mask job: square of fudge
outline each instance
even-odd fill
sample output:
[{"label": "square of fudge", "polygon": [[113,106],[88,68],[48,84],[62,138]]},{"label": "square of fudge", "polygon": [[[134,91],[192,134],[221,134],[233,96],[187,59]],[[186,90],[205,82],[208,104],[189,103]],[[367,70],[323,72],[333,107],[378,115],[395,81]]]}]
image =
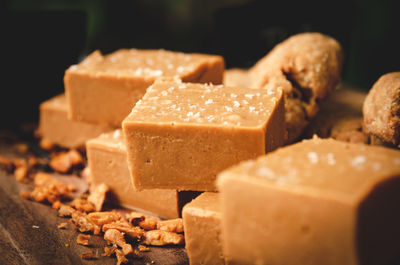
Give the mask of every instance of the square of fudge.
[{"label": "square of fudge", "polygon": [[64,78],[65,89],[69,105],[69,118],[74,120],[107,124],[120,127],[122,121],[130,112],[135,104],[144,94],[148,86],[152,84],[158,77],[171,78],[178,78],[187,82],[211,82],[217,84],[222,83],[224,68],[224,61],[221,56],[201,54],[188,54],[163,50],[151,50],[121,49],[103,56],[100,51],[95,51],[80,63],[70,67],[66,70]]},{"label": "square of fudge", "polygon": [[164,80],[157,80],[147,91],[143,99],[138,102],[123,123],[123,129],[127,146],[128,162],[133,180],[133,184],[137,190],[156,188],[202,191],[216,191],[215,182],[216,176],[220,171],[241,161],[255,158],[282,145],[285,138],[283,97],[281,89],[273,90],[236,88],[203,84],[195,84]]},{"label": "square of fudge", "polygon": [[40,104],[39,131],[42,138],[61,147],[70,148],[80,148],[85,146],[85,142],[90,139],[98,136],[102,133],[108,132],[114,130],[115,128],[107,125],[95,124],[69,120],[68,117],[68,105],[64,94],[61,94],[47,100]]},{"label": "square of fudge", "polygon": [[217,181],[220,192],[222,219],[222,234],[224,253],[231,264],[322,264],[327,265],[348,264],[389,264],[400,256],[400,250],[397,243],[400,237],[400,214],[398,207],[400,200],[400,151],[379,147],[347,143],[329,139],[312,139],[279,149],[256,160],[243,162],[221,173]]},{"label": "square of fudge", "polygon": [[86,149],[91,178],[91,186],[95,187],[104,183],[110,188],[109,196],[114,204],[123,206],[123,207],[159,215],[165,218],[176,218],[181,216],[181,208],[200,193],[194,192],[179,192],[175,190],[159,189],[155,189],[140,191],[134,191],[133,189],[126,159],[126,148],[122,139],[121,130],[118,129],[112,132],[101,134],[99,137],[89,140],[86,145]]},{"label": "square of fudge", "polygon": [[189,203],[185,205],[182,211],[183,223],[184,223],[185,245],[189,259],[190,265],[205,264],[221,265],[226,264],[222,250],[221,235],[221,214],[219,202],[219,194],[212,192],[204,192]]}]

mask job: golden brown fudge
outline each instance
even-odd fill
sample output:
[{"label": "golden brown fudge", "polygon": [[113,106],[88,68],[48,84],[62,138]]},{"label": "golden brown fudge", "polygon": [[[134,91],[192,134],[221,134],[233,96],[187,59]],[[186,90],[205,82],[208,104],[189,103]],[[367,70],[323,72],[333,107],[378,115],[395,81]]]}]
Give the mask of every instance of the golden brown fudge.
[{"label": "golden brown fudge", "polygon": [[387,264],[400,255],[400,250],[397,243],[400,236],[400,214],[398,207],[400,200],[400,151],[389,148],[347,143],[330,139],[322,139],[314,138],[283,148],[252,161],[246,161],[221,173],[218,177],[222,216],[222,234],[225,256],[235,264],[308,264],[312,265],[363,264]]},{"label": "golden brown fudge", "polygon": [[247,69],[233,68],[231,69],[227,69],[224,74],[224,79],[223,83],[225,86],[234,87],[250,87],[251,84],[249,80],[249,75]]},{"label": "golden brown fudge", "polygon": [[219,202],[219,197],[218,193],[206,192],[196,198],[191,202],[185,205],[182,212],[184,227],[186,248],[190,263],[190,265],[211,264],[216,265],[221,264],[225,264],[225,260],[222,251],[222,247],[220,235],[221,218],[221,214]]},{"label": "golden brown fudge", "polygon": [[210,82],[216,84],[222,83],[224,67],[224,59],[220,56],[197,54],[187,54],[162,50],[151,50],[121,49],[104,56],[98,51],[93,52],[82,62],[67,69],[64,77],[65,89],[70,107],[69,118],[80,121],[109,124],[117,127],[121,127],[121,122],[130,112],[135,103],[143,96],[148,86],[160,77],[178,78],[187,82],[197,82],[201,83]]},{"label": "golden brown fudge", "polygon": [[64,94],[60,94],[40,104],[40,110],[39,131],[42,138],[54,144],[56,144],[62,147],[73,148],[84,147],[86,140],[96,137],[102,133],[113,130],[114,128],[110,126],[91,124],[82,122],[72,121],[67,118],[68,114],[68,105]]},{"label": "golden brown fudge", "polygon": [[257,62],[249,71],[249,79],[250,83],[249,87],[257,88],[274,87],[283,87],[285,94],[285,117],[288,136],[286,143],[291,143],[298,139],[303,130],[318,111],[320,101],[327,97],[336,86],[340,79],[343,57],[343,52],[339,43],[334,39],[328,36],[318,33],[303,33],[292,36],[272,49],[268,54]]},{"label": "golden brown fudge", "polygon": [[180,216],[180,211],[184,204],[194,198],[197,193],[191,192],[178,192],[175,190],[166,190],[156,189],[141,191],[134,191],[133,189],[126,159],[126,148],[122,139],[121,130],[118,129],[110,133],[103,134],[96,138],[88,141],[86,146],[87,150],[88,162],[91,175],[92,186],[95,187],[103,183],[107,185],[111,191],[111,197],[115,205],[119,204],[125,207],[148,212],[154,213],[166,218],[176,218]]},{"label": "golden brown fudge", "polygon": [[282,145],[284,140],[284,106],[282,90],[259,90],[199,84],[183,83],[159,80],[150,87],[142,100],[137,103],[130,114],[123,122],[123,128],[126,140],[129,166],[135,188],[139,190],[153,188],[165,188],[183,190],[206,191],[214,191],[216,174],[239,161],[255,158]]},{"label": "golden brown fudge", "polygon": [[383,141],[400,147],[400,72],[394,72],[383,75],[379,78],[370,90],[364,102],[363,109],[364,121],[366,132],[382,140]]}]

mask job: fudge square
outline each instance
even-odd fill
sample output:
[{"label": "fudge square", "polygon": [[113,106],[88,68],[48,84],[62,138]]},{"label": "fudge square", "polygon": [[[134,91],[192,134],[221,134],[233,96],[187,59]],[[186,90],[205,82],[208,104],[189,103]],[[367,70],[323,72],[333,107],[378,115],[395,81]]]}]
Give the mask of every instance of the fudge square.
[{"label": "fudge square", "polygon": [[128,163],[133,180],[133,184],[137,190],[159,188],[200,191],[216,191],[215,183],[216,175],[224,169],[243,160],[252,159],[274,149],[283,144],[285,134],[282,90],[278,89],[274,90],[238,88],[200,84],[187,83],[164,80],[157,80],[148,90],[143,99],[138,102],[123,123],[123,127],[128,155]]},{"label": "fudge square", "polygon": [[60,94],[41,103],[39,108],[40,112],[39,116],[39,132],[42,138],[61,147],[72,148],[84,147],[87,140],[96,137],[102,133],[114,130],[115,128],[105,125],[100,125],[68,120],[68,105],[64,94]]},{"label": "fudge square", "polygon": [[220,193],[222,220],[222,236],[225,256],[233,264],[313,264],[317,265],[388,264],[396,258],[400,257],[400,249],[398,244],[400,236],[400,212],[398,208],[400,204],[400,151],[381,147],[347,143],[329,139],[312,139],[279,149],[256,160],[243,162],[219,174],[217,182]]},{"label": "fudge square", "polygon": [[217,265],[219,264],[224,265],[225,261],[222,250],[221,235],[221,214],[219,202],[219,194],[212,192],[204,192],[192,201],[184,206],[182,213],[185,237],[185,245],[189,259],[190,265],[210,264]]},{"label": "fudge square", "polygon": [[114,204],[118,204],[123,206],[129,208],[152,213],[167,218],[176,218],[180,216],[181,210],[184,204],[199,194],[196,192],[179,192],[175,190],[157,189],[147,190],[138,192],[133,189],[126,159],[126,148],[122,139],[121,130],[118,129],[112,132],[103,134],[96,138],[89,140],[86,145],[87,151],[88,163],[91,176],[92,186],[95,187],[103,183],[107,184],[111,191],[111,198]]},{"label": "fudge square", "polygon": [[69,118],[75,120],[96,123],[102,123],[120,127],[122,121],[130,112],[135,104],[144,94],[147,87],[160,77],[176,77],[187,82],[197,82],[201,83],[210,82],[217,84],[222,83],[224,68],[224,61],[221,56],[200,54],[188,54],[163,50],[151,50],[121,49],[103,56],[100,51],[95,51],[79,64],[71,66],[66,70],[64,78],[65,89],[70,107]]}]

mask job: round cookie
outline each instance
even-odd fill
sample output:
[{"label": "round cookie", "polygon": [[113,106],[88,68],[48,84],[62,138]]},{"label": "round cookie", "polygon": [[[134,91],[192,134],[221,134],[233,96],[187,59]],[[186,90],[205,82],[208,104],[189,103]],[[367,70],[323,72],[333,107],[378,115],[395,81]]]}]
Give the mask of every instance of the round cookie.
[{"label": "round cookie", "polygon": [[310,121],[317,114],[319,107],[319,103],[322,99],[326,98],[339,82],[343,59],[343,53],[341,45],[334,39],[328,36],[318,33],[302,33],[291,37],[276,46],[264,57],[255,64],[249,71],[251,87],[258,88],[271,88],[282,87],[285,92],[285,105],[286,115],[285,119],[288,136],[286,143],[294,142],[301,134]]},{"label": "round cookie", "polygon": [[392,72],[394,73],[389,73],[382,76],[376,81],[370,90],[363,104],[363,118],[366,132],[371,135],[375,136],[385,142],[398,146],[400,145],[400,72]]}]

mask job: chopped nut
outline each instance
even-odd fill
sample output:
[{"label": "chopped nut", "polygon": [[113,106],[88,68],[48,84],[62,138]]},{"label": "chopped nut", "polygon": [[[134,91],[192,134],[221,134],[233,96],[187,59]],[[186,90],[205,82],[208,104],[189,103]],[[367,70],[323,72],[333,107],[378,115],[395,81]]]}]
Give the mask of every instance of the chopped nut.
[{"label": "chopped nut", "polygon": [[14,169],[14,165],[13,161],[3,156],[0,156],[0,167],[4,168],[6,171],[10,172]]},{"label": "chopped nut", "polygon": [[59,210],[61,206],[61,202],[58,200],[56,201],[52,204],[52,208],[58,210]]},{"label": "chopped nut", "polygon": [[43,149],[47,151],[48,151],[54,148],[55,146],[52,142],[46,139],[42,138],[39,143],[39,146]]},{"label": "chopped nut", "polygon": [[14,173],[14,175],[17,181],[20,182],[27,182],[28,180],[28,169],[29,169],[27,165],[25,164],[26,165],[21,165],[15,168]]},{"label": "chopped nut", "polygon": [[116,252],[117,248],[118,247],[113,246],[111,247],[104,247],[104,254],[103,252],[102,256],[106,256],[108,257],[112,255]]},{"label": "chopped nut", "polygon": [[67,227],[67,223],[65,222],[61,223],[56,227],[59,229],[66,229]]},{"label": "chopped nut", "polygon": [[78,210],[86,212],[94,212],[95,210],[95,209],[94,205],[90,202],[84,199],[76,198],[69,204],[73,207]]},{"label": "chopped nut", "polygon": [[145,215],[143,213],[135,212],[131,212],[128,217],[129,223],[130,221],[133,225],[138,226],[140,222],[144,220],[145,219]]},{"label": "chopped nut", "polygon": [[26,199],[30,199],[31,198],[30,193],[22,190],[21,189],[20,194],[21,196]]},{"label": "chopped nut", "polygon": [[146,246],[139,244],[138,246],[138,250],[142,252],[146,252],[150,251],[150,248]]},{"label": "chopped nut", "polygon": [[79,234],[76,240],[76,241],[78,244],[87,246],[91,244],[89,244],[90,235],[83,234]]},{"label": "chopped nut", "polygon": [[101,211],[106,195],[107,191],[108,193],[109,188],[106,184],[102,183],[94,188],[91,192],[88,198],[88,201],[94,204],[96,209],[96,211]]},{"label": "chopped nut", "polygon": [[127,263],[128,261],[128,260],[123,253],[123,251],[117,249],[116,252],[117,261],[117,265],[120,265],[122,263]]},{"label": "chopped nut", "polygon": [[86,214],[79,211],[74,211],[71,216],[71,223],[75,225],[81,233],[82,232],[91,232],[96,235],[99,234],[100,234],[101,229],[102,228],[97,225],[91,222],[89,218],[88,218]]},{"label": "chopped nut", "polygon": [[142,228],[146,230],[155,230],[157,228],[157,224],[159,220],[155,218],[150,217],[146,217],[144,220],[139,222],[138,225]]},{"label": "chopped nut", "polygon": [[121,232],[115,229],[108,229],[104,234],[104,238],[108,243],[109,244],[115,244],[122,248],[123,254],[125,255],[129,255],[134,253],[132,246],[131,244],[126,243],[124,236]]},{"label": "chopped nut", "polygon": [[111,223],[120,219],[121,218],[116,212],[112,211],[107,211],[109,212],[97,212],[89,213],[87,216],[90,221],[98,226],[102,226],[106,224]]},{"label": "chopped nut", "polygon": [[58,211],[58,215],[61,217],[71,217],[73,213],[73,212],[77,211],[75,209],[68,205],[62,204],[61,204],[59,209]]},{"label": "chopped nut", "polygon": [[51,159],[50,164],[49,164],[52,169],[58,172],[65,173],[69,171],[73,166],[79,165],[83,163],[83,159],[79,152],[73,149],[67,152],[61,152],[56,155]]},{"label": "chopped nut", "polygon": [[81,258],[87,260],[94,259],[95,257],[93,251],[89,250],[81,253]]},{"label": "chopped nut", "polygon": [[132,238],[135,239],[139,239],[143,236],[144,232],[141,228],[137,227],[136,227],[125,221],[117,221],[112,223],[106,224],[104,224],[102,228],[102,231],[105,232],[110,229],[115,229],[128,235]]},{"label": "chopped nut", "polygon": [[157,224],[157,229],[159,230],[171,232],[180,233],[184,233],[183,224],[182,218],[177,218],[175,219],[160,221]]},{"label": "chopped nut", "polygon": [[162,245],[179,245],[184,243],[184,235],[171,232],[170,232],[158,230],[153,230],[149,231],[146,231],[144,235],[144,240],[141,242],[147,245],[161,246]]}]

